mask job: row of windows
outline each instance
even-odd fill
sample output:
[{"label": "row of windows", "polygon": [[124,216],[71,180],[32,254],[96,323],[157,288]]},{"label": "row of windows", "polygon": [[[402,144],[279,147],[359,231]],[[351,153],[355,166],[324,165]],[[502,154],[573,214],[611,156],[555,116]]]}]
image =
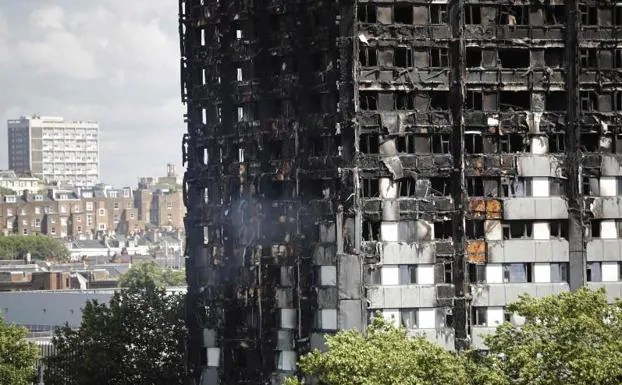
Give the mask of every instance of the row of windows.
[{"label": "row of windows", "polygon": [[[500,4],[499,6],[489,5],[465,5],[463,12],[464,24],[530,25],[534,26],[549,25],[564,25],[566,18],[564,5],[549,5],[545,7],[538,5],[514,5]],[[407,4],[384,5],[366,4],[358,7],[358,20],[363,23],[422,25],[432,24],[437,25],[448,25],[448,4],[417,5]],[[622,26],[622,7],[594,7],[580,6],[579,18],[582,25],[617,26]]]}]

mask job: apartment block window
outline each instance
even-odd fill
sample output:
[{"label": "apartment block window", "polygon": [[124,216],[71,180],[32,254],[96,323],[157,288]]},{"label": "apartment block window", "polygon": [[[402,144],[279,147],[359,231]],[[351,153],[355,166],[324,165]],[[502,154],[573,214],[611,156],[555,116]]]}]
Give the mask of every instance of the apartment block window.
[{"label": "apartment block window", "polygon": [[399,265],[399,285],[417,284],[417,269],[416,265]]},{"label": "apartment block window", "polygon": [[105,214],[105,209],[101,208],[99,210],[99,215],[101,216],[105,216],[106,212]]},{"label": "apartment block window", "polygon": [[56,233],[56,230],[53,226],[50,230],[50,234],[53,235],[57,234]]},{"label": "apartment block window", "polygon": [[9,217],[14,215],[13,210],[14,209],[8,208],[7,208],[6,212],[7,214],[5,215],[9,216]]},{"label": "apartment block window", "polygon": [[377,56],[378,51],[376,47],[361,46],[359,54],[359,59],[362,66],[377,66],[378,62],[378,54]]},{"label": "apartment block window", "polygon": [[394,67],[409,68],[413,66],[413,53],[412,48],[408,47],[396,47],[394,54]]},{"label": "apartment block window", "polygon": [[376,92],[360,92],[359,97],[359,101],[361,110],[377,110],[378,93]]},{"label": "apartment block window", "polygon": [[378,268],[368,268],[367,273],[367,284],[370,285],[380,285],[382,284],[381,275],[381,270]]},{"label": "apartment block window", "polygon": [[471,316],[471,325],[476,326],[486,326],[487,324],[487,309],[484,307],[472,307]]},{"label": "apartment block window", "polygon": [[400,310],[401,326],[407,329],[416,329],[418,324],[417,315],[417,309],[411,308],[404,308]]},{"label": "apartment block window", "polygon": [[114,202],[113,206],[115,210],[118,210],[119,208],[119,204],[118,202]]},{"label": "apartment block window", "polygon": [[525,283],[532,282],[531,270],[529,264],[518,263],[516,264],[507,264],[503,265],[503,275],[505,283]]},{"label": "apartment block window", "polygon": [[63,205],[62,205],[59,207],[60,213],[66,213],[66,207]]},{"label": "apartment block window", "polygon": [[586,274],[587,282],[601,282],[602,280],[601,262],[592,262],[591,263],[587,263],[587,269]]},{"label": "apartment block window", "polygon": [[40,215],[41,214],[41,210],[40,207],[35,207],[35,213],[36,215]]},{"label": "apartment block window", "polygon": [[370,5],[363,5],[359,6],[358,11],[358,18],[360,22],[369,23],[376,23],[377,19],[376,6],[374,5],[368,4]]},{"label": "apartment block window", "polygon": [[433,48],[430,52],[431,57],[430,58],[430,67],[436,68],[441,67],[449,67],[449,57],[447,48]]},{"label": "apartment block window", "polygon": [[475,264],[469,264],[469,279],[471,283],[485,283],[486,281],[486,267],[485,265]]},{"label": "apartment block window", "polygon": [[557,283],[568,282],[568,263],[551,263],[551,283]]},{"label": "apartment block window", "polygon": [[92,227],[92,216],[91,214],[87,214],[86,217],[86,225],[90,227],[91,225]]}]

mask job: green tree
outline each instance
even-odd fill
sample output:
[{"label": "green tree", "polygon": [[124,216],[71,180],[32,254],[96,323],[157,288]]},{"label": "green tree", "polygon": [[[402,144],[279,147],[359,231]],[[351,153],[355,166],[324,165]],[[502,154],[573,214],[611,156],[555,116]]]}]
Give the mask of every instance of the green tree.
[{"label": "green tree", "polygon": [[128,272],[123,275],[120,279],[119,284],[122,287],[128,287],[133,285],[138,286],[143,286],[148,282],[153,282],[157,287],[180,286],[186,286],[185,272],[181,270],[164,269],[154,262],[145,262],[143,263],[139,263],[131,267]]},{"label": "green tree", "polygon": [[516,385],[618,385],[622,383],[622,300],[609,305],[604,290],[594,291],[584,288],[574,292],[540,298],[523,296],[515,303],[509,306],[508,310],[525,318],[525,324],[519,327],[505,322],[494,335],[488,336],[485,340],[490,350],[488,357],[480,363],[489,368],[499,368],[505,375],[504,382]]},{"label": "green tree", "polygon": [[[320,383],[328,385],[461,385],[469,383],[463,358],[435,344],[420,338],[408,338],[406,330],[394,326],[376,316],[369,327],[366,336],[354,330],[342,331],[333,336],[326,336],[327,353],[316,350],[300,358],[299,365],[301,372],[305,375],[317,378]],[[286,385],[300,384],[297,378],[287,378]]]},{"label": "green tree", "polygon": [[61,261],[65,261],[69,259],[70,254],[67,248],[58,240],[50,237],[39,235],[13,235],[9,236],[0,236],[0,259],[8,260],[13,259],[25,258],[29,252],[33,260],[40,260],[51,259]]},{"label": "green tree", "polygon": [[143,287],[133,285],[126,289],[120,289],[113,296],[109,304],[102,304],[95,301],[88,302],[83,311],[83,318],[79,329],[73,330],[67,326],[56,331],[53,341],[57,353],[46,359],[45,385],[56,385],[109,384],[120,385],[175,385],[184,383],[184,343],[186,332],[183,316],[183,295],[168,294],[152,282],[146,282]]},{"label": "green tree", "polygon": [[17,192],[11,189],[3,187],[0,187],[0,196],[11,195],[18,195]]},{"label": "green tree", "polygon": [[30,385],[34,381],[36,373],[36,362],[38,355],[38,348],[33,344],[26,341],[27,329],[13,325],[6,325],[2,316],[0,314],[0,385]]}]

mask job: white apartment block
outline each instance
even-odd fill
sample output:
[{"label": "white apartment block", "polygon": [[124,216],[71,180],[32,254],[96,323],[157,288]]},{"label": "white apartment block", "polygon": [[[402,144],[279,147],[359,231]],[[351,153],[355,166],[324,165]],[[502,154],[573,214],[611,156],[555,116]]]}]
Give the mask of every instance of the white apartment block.
[{"label": "white apartment block", "polygon": [[74,187],[91,187],[99,183],[99,126],[97,122],[91,121],[70,121],[60,117],[31,116],[8,120],[8,138],[9,168],[18,173],[30,173],[35,177],[41,178],[46,184],[55,182]]}]

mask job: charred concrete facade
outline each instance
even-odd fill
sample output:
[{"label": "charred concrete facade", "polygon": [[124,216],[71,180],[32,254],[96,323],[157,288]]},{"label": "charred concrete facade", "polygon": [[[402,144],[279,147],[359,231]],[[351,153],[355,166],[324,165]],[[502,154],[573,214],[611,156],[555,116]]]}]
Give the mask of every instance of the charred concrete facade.
[{"label": "charred concrete facade", "polygon": [[622,67],[622,7],[611,2],[547,1],[426,1],[180,0],[180,22],[182,99],[187,105],[188,131],[184,143],[188,283],[189,371],[192,383],[267,383],[295,373],[296,358],[313,348],[322,348],[324,334],[347,328],[364,329],[371,314],[379,311],[413,331],[452,350],[481,345],[481,336],[505,320],[522,322],[504,309],[522,293],[545,295],[587,286],[605,287],[612,298],[622,295],[620,241],[622,158],[620,71]]}]

